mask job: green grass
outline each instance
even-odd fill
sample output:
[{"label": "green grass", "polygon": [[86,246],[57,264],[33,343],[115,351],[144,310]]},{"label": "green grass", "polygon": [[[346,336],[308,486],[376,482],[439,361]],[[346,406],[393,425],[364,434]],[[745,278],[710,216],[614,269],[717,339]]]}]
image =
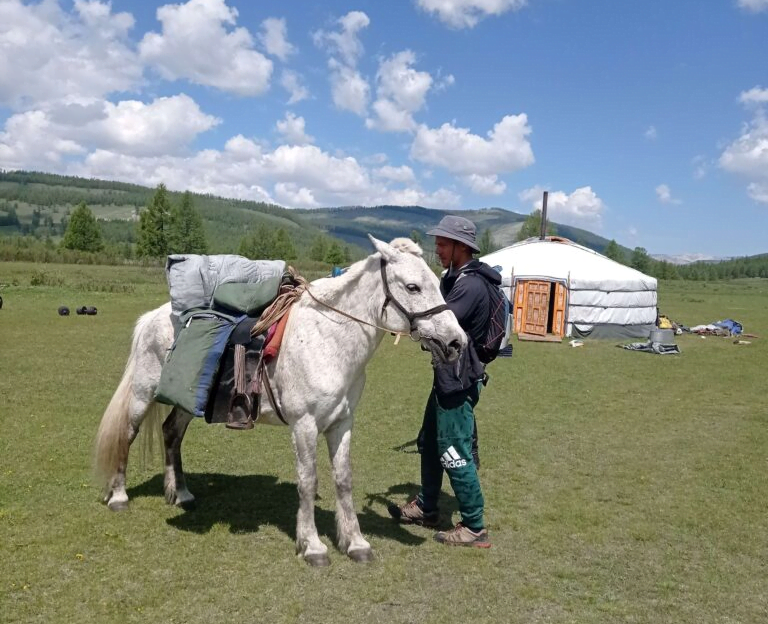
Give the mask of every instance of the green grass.
[{"label": "green grass", "polygon": [[[726,338],[678,337],[681,356],[656,356],[619,349],[611,342],[587,342],[583,345],[515,343],[515,357],[491,364],[491,380],[478,409],[484,495],[493,547],[487,551],[449,549],[433,542],[429,530],[394,526],[386,515],[385,500],[404,501],[418,486],[418,455],[395,449],[415,437],[430,382],[428,359],[414,344],[385,342],[369,368],[369,383],[357,414],[353,448],[355,499],[362,527],[376,551],[374,564],[357,565],[332,548],[330,569],[313,570],[292,554],[297,506],[293,455],[286,429],[265,427],[242,433],[194,421],[185,440],[185,468],[199,507],[187,513],[164,504],[159,460],[142,465],[135,451],[129,469],[130,512],[114,515],[102,505],[91,478],[91,444],[102,413],[122,373],[136,316],[166,299],[161,269],[0,263],[0,427],[0,622],[583,622],[756,623],[768,620],[765,590],[768,549],[767,481],[768,415],[765,380],[768,281],[753,280],[723,283],[670,283],[660,286],[660,308],[670,317],[689,326],[731,316],[762,337],[742,346]],[[326,452],[320,454],[317,520],[322,539],[332,544],[334,502]],[[96,317],[57,317],[57,306],[96,305]],[[456,506],[446,485],[443,503],[445,521]]]}]

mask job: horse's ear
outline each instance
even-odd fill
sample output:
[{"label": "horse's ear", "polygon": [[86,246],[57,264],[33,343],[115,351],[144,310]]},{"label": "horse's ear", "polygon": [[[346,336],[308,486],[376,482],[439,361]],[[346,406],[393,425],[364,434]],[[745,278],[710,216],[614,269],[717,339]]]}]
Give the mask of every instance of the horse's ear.
[{"label": "horse's ear", "polygon": [[395,260],[396,256],[398,252],[395,248],[388,244],[368,234],[368,236],[375,248],[386,260],[391,261]]}]

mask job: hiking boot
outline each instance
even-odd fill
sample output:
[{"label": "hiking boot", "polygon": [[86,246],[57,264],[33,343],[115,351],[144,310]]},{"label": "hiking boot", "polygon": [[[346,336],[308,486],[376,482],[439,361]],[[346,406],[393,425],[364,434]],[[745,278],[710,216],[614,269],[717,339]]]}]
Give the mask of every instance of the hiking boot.
[{"label": "hiking boot", "polygon": [[459,522],[453,529],[446,531],[441,531],[435,534],[434,539],[442,544],[458,546],[467,546],[481,548],[490,548],[491,544],[488,537],[488,531],[484,528],[476,532],[471,530]]},{"label": "hiking boot", "polygon": [[393,503],[388,504],[388,511],[393,518],[400,523],[405,524],[414,524],[427,527],[436,527],[439,519],[439,514],[437,510],[426,512],[420,507],[416,499],[412,501],[399,506]]}]

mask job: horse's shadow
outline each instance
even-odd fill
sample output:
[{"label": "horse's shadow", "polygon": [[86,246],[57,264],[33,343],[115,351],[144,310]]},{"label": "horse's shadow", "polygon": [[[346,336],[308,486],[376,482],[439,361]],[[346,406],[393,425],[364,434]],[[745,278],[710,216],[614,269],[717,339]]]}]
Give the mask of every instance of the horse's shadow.
[{"label": "horse's shadow", "polygon": [[[296,516],[299,504],[298,492],[295,483],[279,481],[274,475],[230,475],[215,473],[192,473],[185,475],[188,487],[195,495],[196,501],[195,508],[184,510],[180,514],[167,519],[168,524],[180,530],[203,534],[209,532],[214,525],[228,525],[231,533],[250,533],[259,531],[262,526],[274,526],[295,541],[296,535]],[[401,498],[418,490],[418,485],[410,483],[393,486],[385,492],[368,494],[362,509],[357,513],[361,529],[364,534],[395,541],[408,545],[422,544],[428,537],[413,534],[403,526],[397,524],[387,515],[382,515],[373,508],[374,503],[386,503],[390,496],[396,495]],[[315,521],[319,534],[334,539],[336,528],[334,512],[315,506]],[[129,489],[128,493],[131,498],[157,496],[163,487],[161,474]]]}]

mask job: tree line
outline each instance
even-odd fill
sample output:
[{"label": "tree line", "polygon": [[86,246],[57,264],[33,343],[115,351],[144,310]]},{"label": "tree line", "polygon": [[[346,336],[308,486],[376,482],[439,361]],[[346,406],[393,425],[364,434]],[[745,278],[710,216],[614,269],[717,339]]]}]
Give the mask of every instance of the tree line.
[{"label": "tree line", "polygon": [[[81,201],[75,209],[61,217],[62,239],[57,247],[49,234],[42,241],[32,236],[18,236],[0,241],[0,259],[7,260],[21,259],[30,260],[110,263],[135,259],[143,263],[156,264],[164,261],[168,254],[208,254],[209,247],[202,219],[189,192],[184,193],[178,202],[172,203],[166,187],[161,183],[144,209],[138,210],[137,219],[132,224],[124,222],[98,221],[85,202]],[[352,261],[351,249],[337,240],[322,234],[316,236],[307,250],[300,254],[291,233],[284,227],[271,227],[265,223],[260,223],[240,239],[236,253],[252,259],[281,259],[291,261],[303,258],[335,266],[344,266]],[[3,204],[4,213],[0,226],[19,226],[19,221],[15,207]],[[106,243],[111,229],[117,229],[123,241]],[[40,212],[36,207],[32,217],[33,226],[38,229]],[[130,227],[129,236],[124,231],[126,226]]]},{"label": "tree line", "polygon": [[669,262],[652,258],[644,247],[637,247],[628,255],[623,252],[615,240],[611,240],[604,251],[604,255],[616,261],[631,267],[648,275],[664,280],[678,280],[707,281],[742,278],[768,278],[768,254],[737,258],[716,262],[701,261],[683,265],[674,264]]}]

